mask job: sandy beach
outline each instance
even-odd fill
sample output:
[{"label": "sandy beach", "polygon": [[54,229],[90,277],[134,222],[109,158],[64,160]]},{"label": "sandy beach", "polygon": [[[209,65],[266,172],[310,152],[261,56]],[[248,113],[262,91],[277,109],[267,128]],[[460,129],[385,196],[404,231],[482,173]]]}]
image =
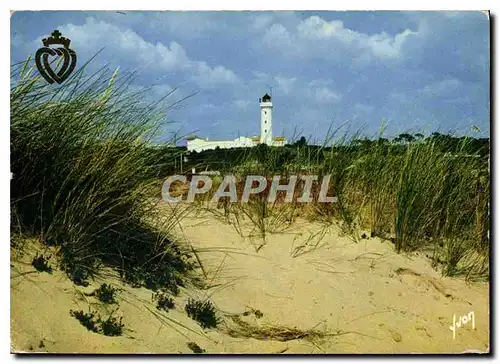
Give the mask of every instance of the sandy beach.
[{"label": "sandy beach", "polygon": [[[267,235],[266,240],[241,236],[232,225],[225,223],[207,212],[185,216],[175,232],[195,249],[204,269],[197,269],[207,286],[202,289],[187,285],[175,299],[176,307],[166,312],[157,310],[151,299],[152,291],[123,284],[116,273],[108,271],[104,280],[97,277],[88,287],[76,286],[58,269],[51,274],[35,271],[30,263],[33,255],[44,248],[34,241],[23,257],[13,253],[11,268],[11,347],[13,352],[104,353],[194,353],[188,344],[194,342],[208,354],[231,353],[273,353],[277,354],[312,353],[434,353],[489,352],[489,283],[467,283],[461,278],[446,278],[434,269],[423,253],[397,254],[391,242],[368,237],[357,242],[342,233],[336,225],[325,226],[299,219],[284,233]],[[123,317],[124,336],[108,337],[89,331],[69,314],[70,310],[96,310],[104,315],[111,313]],[[204,330],[185,314],[184,307],[189,297],[212,300],[221,321],[217,328]],[[89,294],[104,281],[120,289],[117,304],[104,305]],[[474,312],[474,330],[470,321],[452,332],[453,316],[459,317]],[[310,332],[301,337],[298,332]]]}]

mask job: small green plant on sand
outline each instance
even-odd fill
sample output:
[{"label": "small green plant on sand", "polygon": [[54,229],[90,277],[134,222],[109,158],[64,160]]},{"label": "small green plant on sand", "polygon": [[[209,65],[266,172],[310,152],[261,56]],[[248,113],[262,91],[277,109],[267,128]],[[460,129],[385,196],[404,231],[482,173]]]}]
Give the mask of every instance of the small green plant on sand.
[{"label": "small green plant on sand", "polygon": [[121,336],[123,332],[124,325],[122,322],[123,316],[118,319],[111,314],[106,320],[103,320],[100,315],[96,312],[90,312],[85,314],[83,310],[77,311],[70,310],[70,314],[74,317],[85,327],[90,331],[102,334],[106,336]]},{"label": "small green plant on sand", "polygon": [[50,258],[46,258],[42,255],[38,255],[37,253],[37,256],[33,258],[32,263],[33,266],[37,271],[42,272],[52,273],[52,267],[47,263]]},{"label": "small green plant on sand", "polygon": [[172,309],[175,307],[175,303],[172,297],[170,297],[166,294],[161,292],[156,292],[152,297],[153,301],[156,301],[156,307],[158,310],[162,310],[169,311],[167,310]]},{"label": "small green plant on sand", "polygon": [[262,318],[264,315],[260,310],[249,307],[247,308],[249,309],[242,313],[243,316],[248,316],[252,314],[254,314],[256,318]]},{"label": "small green plant on sand", "polygon": [[194,342],[190,342],[186,345],[194,352],[192,353],[198,354],[202,354],[207,352],[199,346]]},{"label": "small green plant on sand", "polygon": [[110,315],[107,320],[103,320],[99,317],[99,321],[101,329],[102,334],[106,335],[107,336],[121,336],[122,334],[124,325],[122,323],[123,316],[118,319]]},{"label": "small green plant on sand", "polygon": [[189,317],[198,322],[202,328],[207,328],[216,327],[219,321],[216,315],[214,306],[211,302],[207,300],[203,301],[199,300],[195,300],[190,298],[186,304],[185,309]]},{"label": "small green plant on sand", "polygon": [[85,327],[90,331],[94,332],[98,332],[97,321],[95,318],[96,313],[94,312],[84,313],[84,311],[83,310],[77,311],[70,310],[70,315],[74,317]]},{"label": "small green plant on sand", "polygon": [[117,289],[110,285],[103,283],[100,287],[93,292],[93,296],[94,294],[101,302],[109,304],[117,303],[116,299],[116,295]]}]

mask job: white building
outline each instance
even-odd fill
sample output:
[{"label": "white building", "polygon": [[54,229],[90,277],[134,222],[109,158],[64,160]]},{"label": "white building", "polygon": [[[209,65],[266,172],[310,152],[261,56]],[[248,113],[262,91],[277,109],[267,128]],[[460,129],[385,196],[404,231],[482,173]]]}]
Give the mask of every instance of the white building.
[{"label": "white building", "polygon": [[214,149],[218,147],[222,149],[226,149],[244,147],[252,147],[262,143],[272,146],[283,146],[286,144],[286,140],[284,136],[273,137],[272,128],[272,113],[273,105],[271,100],[271,96],[266,93],[263,97],[259,99],[261,114],[261,129],[260,136],[247,137],[241,136],[233,140],[210,140],[207,138],[200,138],[196,136],[188,137],[187,140],[187,150],[199,152],[206,150]]}]

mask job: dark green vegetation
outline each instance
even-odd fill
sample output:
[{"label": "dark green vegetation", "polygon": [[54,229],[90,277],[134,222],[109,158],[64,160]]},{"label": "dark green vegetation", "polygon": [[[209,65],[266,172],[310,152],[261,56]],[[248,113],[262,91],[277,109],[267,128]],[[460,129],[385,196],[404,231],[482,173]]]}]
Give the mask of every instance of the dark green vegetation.
[{"label": "dark green vegetation", "polygon": [[261,311],[257,309],[249,308],[250,309],[242,313],[243,316],[248,316],[252,314],[255,315],[256,318],[262,318],[264,315]]},{"label": "dark green vegetation", "polygon": [[169,309],[173,309],[175,307],[175,303],[172,297],[170,297],[166,294],[161,292],[156,292],[152,297],[153,300],[156,301],[156,308],[159,310],[163,310],[168,312]]},{"label": "dark green vegetation", "polygon": [[46,258],[42,255],[38,255],[33,258],[32,263],[33,267],[39,272],[43,272],[52,273],[52,268],[48,263],[49,258]]},{"label": "dark green vegetation", "polygon": [[105,320],[102,319],[100,315],[96,312],[90,312],[85,314],[83,310],[77,311],[70,310],[70,314],[74,317],[85,327],[90,331],[108,336],[121,336],[123,332],[124,324],[122,324],[122,317],[119,318],[119,320],[111,315]]},{"label": "dark green vegetation", "polygon": [[93,292],[93,295],[100,301],[104,303],[111,304],[117,303],[116,299],[116,295],[117,289],[110,285],[103,283],[100,287]]},{"label": "dark green vegetation", "polygon": [[164,220],[174,220],[173,216],[160,218],[155,205],[159,191],[157,174],[169,165],[169,154],[158,161],[158,153],[151,143],[165,116],[158,103],[146,103],[139,93],[127,90],[132,76],[121,77],[115,72],[112,76],[106,69],[86,77],[84,66],[61,86],[47,84],[36,73],[29,61],[11,67],[11,170],[14,176],[11,182],[11,230],[13,236],[37,237],[43,244],[57,247],[62,268],[76,284],[86,284],[87,279],[104,271],[99,268],[105,265],[119,270],[123,279],[131,284],[155,289],[166,287],[175,292],[193,266],[167,229]]},{"label": "dark green vegetation", "polygon": [[208,300],[202,301],[189,298],[185,307],[185,310],[190,318],[198,322],[202,328],[214,328],[218,325],[219,320],[216,315],[215,309],[212,303]]},{"label": "dark green vegetation", "polygon": [[202,354],[206,352],[206,351],[199,346],[194,342],[188,342],[187,345],[193,352],[193,353],[198,354]]},{"label": "dark green vegetation", "polygon": [[[365,138],[330,138],[322,145],[307,145],[305,137],[283,148],[260,145],[254,148],[215,150],[188,154],[185,169],[194,167],[198,170],[218,170],[222,174],[236,174],[238,194],[240,198],[245,177],[253,174],[267,176],[268,182],[273,175],[282,175],[282,184],[287,184],[289,175],[317,175],[320,182],[323,176],[331,174],[329,194],[338,197],[337,203],[318,203],[319,183],[313,184],[312,192],[315,197],[311,204],[297,203],[296,199],[302,194],[303,182],[298,181],[293,203],[285,205],[279,193],[276,203],[266,203],[268,189],[244,203],[229,203],[223,199],[219,201],[219,208],[224,208],[224,218],[236,224],[245,216],[254,223],[257,234],[265,238],[266,233],[280,232],[300,215],[327,223],[340,223],[345,232],[359,240],[361,230],[368,230],[371,237],[376,236],[393,241],[397,252],[424,251],[431,256],[434,263],[445,275],[463,275],[470,279],[480,279],[489,277],[490,221],[489,207],[490,199],[489,138],[460,137],[434,133],[425,138],[422,134],[402,134],[392,140],[380,137],[373,140]],[[215,177],[212,193],[221,181]],[[205,202],[210,196],[199,196]]]}]

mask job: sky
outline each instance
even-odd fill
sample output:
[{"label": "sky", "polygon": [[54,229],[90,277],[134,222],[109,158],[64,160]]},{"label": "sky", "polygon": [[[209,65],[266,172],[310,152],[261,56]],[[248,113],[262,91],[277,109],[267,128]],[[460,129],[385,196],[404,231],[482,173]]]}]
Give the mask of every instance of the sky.
[{"label": "sky", "polygon": [[311,141],[322,142],[330,131],[339,129],[338,134],[376,137],[383,124],[385,136],[390,138],[404,132],[429,134],[435,132],[486,137],[490,136],[490,28],[488,16],[481,12],[284,12],[189,12],[73,11],[51,12],[15,12],[11,18],[11,64],[24,60],[42,46],[41,40],[56,29],[71,40],[71,47],[78,55],[77,68],[101,51],[89,64],[88,73],[105,65],[122,73],[138,71],[131,88],[151,87],[143,96],[148,99],[159,99],[166,95],[165,106],[177,105],[168,111],[166,123],[158,142],[170,141],[175,135],[185,136],[193,134],[210,139],[234,139],[238,137],[260,135],[259,97],[272,92],[273,106],[273,135],[285,135],[289,141],[304,136]]}]

